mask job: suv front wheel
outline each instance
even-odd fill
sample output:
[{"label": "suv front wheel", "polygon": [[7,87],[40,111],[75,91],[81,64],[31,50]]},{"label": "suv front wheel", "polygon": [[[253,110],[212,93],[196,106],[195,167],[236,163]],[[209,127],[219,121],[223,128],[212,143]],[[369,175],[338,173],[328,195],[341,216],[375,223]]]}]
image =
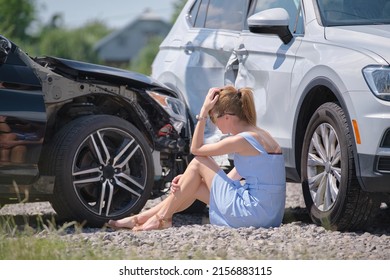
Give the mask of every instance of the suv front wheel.
[{"label": "suv front wheel", "polygon": [[368,193],[362,190],[357,180],[356,175],[352,145],[353,138],[347,122],[347,119],[342,109],[338,104],[332,103],[325,103],[316,110],[309,123],[306,131],[303,145],[301,161],[301,169],[302,187],[305,203],[310,216],[315,223],[323,226],[328,229],[337,230],[351,230],[364,228],[375,208],[379,208],[379,202],[372,196]]},{"label": "suv front wheel", "polygon": [[81,222],[86,221],[88,225],[100,226],[109,219],[118,219],[140,211],[150,196],[154,178],[154,173],[151,149],[142,133],[130,123],[117,117],[106,115],[95,115],[80,118],[73,121],[63,128],[56,136],[51,149],[53,153],[51,167],[56,179],[53,198],[51,202],[61,220],[76,220]]}]

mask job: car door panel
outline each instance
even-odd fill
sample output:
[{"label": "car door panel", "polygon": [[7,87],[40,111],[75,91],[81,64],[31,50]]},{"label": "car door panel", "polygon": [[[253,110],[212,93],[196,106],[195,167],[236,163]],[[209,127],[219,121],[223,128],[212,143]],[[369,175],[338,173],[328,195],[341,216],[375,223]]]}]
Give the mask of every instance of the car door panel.
[{"label": "car door panel", "polygon": [[[280,124],[290,120],[286,120],[283,113],[288,111],[290,107],[290,97],[291,71],[295,62],[295,55],[301,41],[293,39],[288,45],[284,45],[282,41],[276,36],[253,34],[248,31],[242,33],[240,40],[238,55],[239,64],[237,77],[235,83],[236,87],[241,87],[245,86],[250,87],[254,90],[258,122],[261,126],[270,131],[277,139],[283,143],[290,138],[291,131],[283,131],[279,128],[288,127]],[[281,114],[275,114],[279,110]]]},{"label": "car door panel", "polygon": [[6,64],[0,65],[0,179],[0,184],[9,184],[13,182],[20,184],[30,184],[38,177],[39,173],[38,168],[39,156],[43,141],[47,119],[43,93],[42,93],[39,81],[31,70],[20,61],[16,53],[12,52],[7,60]]},{"label": "car door panel", "polygon": [[211,30],[206,30],[199,31],[198,35],[193,42],[194,50],[190,55],[185,75],[186,75],[185,80],[186,93],[189,100],[189,104],[192,112],[199,112],[209,88],[215,86],[220,86],[224,85],[225,69],[234,47],[234,43],[239,37],[239,33],[233,34],[227,32]]},{"label": "car door panel", "polygon": [[[289,28],[291,33],[295,35],[288,44],[284,44],[280,38],[275,34],[257,34],[253,33],[248,30],[243,30],[235,51],[238,55],[238,71],[235,83],[237,87],[247,86],[254,89],[257,112],[258,124],[271,132],[271,133],[283,147],[292,147],[291,136],[292,132],[286,128],[293,127],[291,119],[287,119],[283,117],[292,114],[289,110],[293,110],[291,104],[294,99],[291,92],[292,70],[296,61],[296,54],[301,43],[300,35],[303,34],[303,22],[300,2],[296,0],[289,1],[285,0],[263,1],[253,1],[252,13],[256,13],[267,9],[276,8],[284,8],[287,12],[289,16]],[[281,114],[274,114],[280,110]]]}]

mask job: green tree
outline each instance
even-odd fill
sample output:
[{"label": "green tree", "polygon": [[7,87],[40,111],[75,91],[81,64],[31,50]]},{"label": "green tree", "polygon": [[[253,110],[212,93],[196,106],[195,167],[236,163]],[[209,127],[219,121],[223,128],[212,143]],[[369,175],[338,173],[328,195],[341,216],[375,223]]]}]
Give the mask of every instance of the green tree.
[{"label": "green tree", "polygon": [[85,61],[93,63],[99,63],[98,57],[94,49],[95,43],[110,32],[107,26],[103,23],[99,21],[93,21],[79,28],[69,30],[52,24],[44,29],[41,34],[37,52],[44,55],[53,56],[77,60]]},{"label": "green tree", "polygon": [[145,74],[146,75],[150,75],[151,73],[151,66],[156,55],[159,49],[159,45],[161,44],[163,38],[156,36],[151,39],[147,45],[147,46],[142,49],[135,60],[130,64],[130,70],[133,71]]},{"label": "green tree", "polygon": [[31,36],[28,34],[28,30],[36,19],[36,11],[35,0],[0,0],[0,33],[9,38],[10,40],[18,42],[27,42],[31,40]]}]

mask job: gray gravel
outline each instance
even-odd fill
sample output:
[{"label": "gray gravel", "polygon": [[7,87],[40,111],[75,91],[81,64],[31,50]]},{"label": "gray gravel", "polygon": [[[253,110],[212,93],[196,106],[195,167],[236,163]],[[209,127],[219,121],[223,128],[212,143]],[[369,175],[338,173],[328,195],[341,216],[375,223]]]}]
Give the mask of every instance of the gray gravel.
[{"label": "gray gravel", "polygon": [[[80,240],[88,242],[95,248],[103,251],[118,252],[118,258],[137,259],[265,259],[269,260],[280,259],[328,259],[339,260],[343,259],[356,260],[390,260],[390,209],[383,205],[371,229],[366,232],[347,232],[329,231],[311,223],[306,213],[300,187],[296,184],[288,184],[285,217],[283,225],[277,228],[263,229],[248,228],[232,229],[210,225],[208,222],[207,213],[199,214],[180,214],[174,216],[173,227],[165,230],[145,232],[133,232],[129,230],[122,230],[116,231],[106,228],[89,228],[75,229],[71,226],[59,237],[67,241]],[[15,205],[7,205],[0,210],[0,215],[24,215],[51,214],[55,213],[48,203],[30,203]],[[149,200],[145,208],[146,209],[159,202],[161,199]],[[48,233],[44,231],[37,234],[38,237],[45,237]]]}]

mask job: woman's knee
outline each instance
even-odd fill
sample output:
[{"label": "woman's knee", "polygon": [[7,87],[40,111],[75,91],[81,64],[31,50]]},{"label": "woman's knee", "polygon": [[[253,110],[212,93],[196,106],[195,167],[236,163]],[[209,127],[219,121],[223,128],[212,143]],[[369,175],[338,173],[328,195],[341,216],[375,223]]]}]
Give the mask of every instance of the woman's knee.
[{"label": "woman's knee", "polygon": [[186,168],[185,173],[199,173],[199,166],[200,164],[197,158],[196,156],[195,159],[194,157]]},{"label": "woman's knee", "polygon": [[210,182],[216,173],[220,170],[220,166],[210,157],[198,156],[196,156],[191,162],[189,166],[187,167],[189,168],[200,175],[207,183],[208,186]]},{"label": "woman's knee", "polygon": [[199,170],[200,167],[205,166],[210,166],[217,165],[213,159],[209,157],[201,156],[195,156],[191,162],[190,163],[188,167],[191,168],[195,168],[193,169]]}]

